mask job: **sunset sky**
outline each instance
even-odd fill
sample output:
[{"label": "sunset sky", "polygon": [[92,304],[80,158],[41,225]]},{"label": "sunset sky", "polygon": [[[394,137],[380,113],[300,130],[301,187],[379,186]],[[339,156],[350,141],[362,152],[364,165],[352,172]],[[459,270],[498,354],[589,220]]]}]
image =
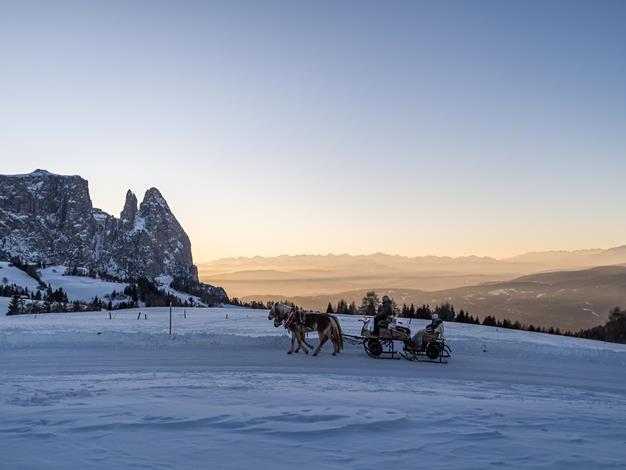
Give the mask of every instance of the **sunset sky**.
[{"label": "sunset sky", "polygon": [[78,174],[89,180],[93,204],[119,216],[127,188],[141,195],[151,185],[159,188],[191,238],[196,262],[223,257],[327,252],[506,256],[533,250],[608,247],[626,242],[626,2],[530,1],[394,1],[186,2],[170,1],[0,2],[0,174],[25,173],[41,167],[55,173]]}]

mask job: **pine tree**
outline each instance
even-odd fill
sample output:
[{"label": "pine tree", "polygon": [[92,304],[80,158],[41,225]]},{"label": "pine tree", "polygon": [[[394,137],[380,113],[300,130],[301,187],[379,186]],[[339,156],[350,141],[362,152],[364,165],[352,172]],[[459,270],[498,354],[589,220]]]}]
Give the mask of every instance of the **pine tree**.
[{"label": "pine tree", "polygon": [[11,298],[11,299],[8,310],[7,315],[12,315],[20,313],[20,300],[19,296],[15,295]]},{"label": "pine tree", "polygon": [[620,320],[622,317],[626,317],[626,311],[623,312],[619,307],[615,307],[610,311],[609,316],[609,321],[611,322]]},{"label": "pine tree", "polygon": [[329,301],[326,311],[326,313],[331,314],[335,313],[334,312],[333,308],[331,303]]},{"label": "pine tree", "polygon": [[376,315],[378,308],[380,305],[380,300],[377,295],[374,291],[371,291],[366,293],[362,300],[360,310],[359,310],[361,314],[372,316]]},{"label": "pine tree", "polygon": [[415,314],[415,318],[422,319],[430,319],[432,315],[432,312],[429,306],[425,304],[421,307],[417,308]]}]

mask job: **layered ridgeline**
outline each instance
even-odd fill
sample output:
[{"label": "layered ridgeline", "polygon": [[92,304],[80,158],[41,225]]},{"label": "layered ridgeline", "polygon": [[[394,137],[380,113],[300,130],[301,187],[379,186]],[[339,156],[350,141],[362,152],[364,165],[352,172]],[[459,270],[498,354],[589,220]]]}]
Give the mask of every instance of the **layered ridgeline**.
[{"label": "layered ridgeline", "polygon": [[37,170],[32,173],[23,175],[0,175],[0,260],[19,259],[22,263],[34,265],[59,265],[78,269],[123,281],[142,279],[166,279],[182,290],[220,302],[228,300],[223,289],[198,282],[197,268],[193,263],[190,240],[157,188],[149,188],[139,206],[136,196],[129,190],[119,219],[93,207],[87,181],[79,176],[55,175],[43,170]]}]

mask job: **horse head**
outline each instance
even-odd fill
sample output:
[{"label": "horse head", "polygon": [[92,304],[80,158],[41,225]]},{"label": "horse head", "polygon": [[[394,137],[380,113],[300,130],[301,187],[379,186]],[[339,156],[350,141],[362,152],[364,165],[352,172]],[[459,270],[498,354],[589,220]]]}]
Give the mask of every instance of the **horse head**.
[{"label": "horse head", "polygon": [[282,325],[288,314],[288,312],[285,305],[277,303],[275,303],[270,310],[268,316],[268,320],[273,320],[274,326],[277,328]]},{"label": "horse head", "polygon": [[275,311],[276,304],[274,304],[269,311],[268,316],[268,320],[273,320],[276,314],[276,309]]}]

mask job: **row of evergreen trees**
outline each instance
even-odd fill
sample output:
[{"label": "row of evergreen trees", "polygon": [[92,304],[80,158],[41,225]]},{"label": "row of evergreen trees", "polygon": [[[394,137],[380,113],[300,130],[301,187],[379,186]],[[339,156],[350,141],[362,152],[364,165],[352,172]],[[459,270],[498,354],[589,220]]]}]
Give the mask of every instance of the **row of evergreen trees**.
[{"label": "row of evergreen trees", "polygon": [[8,284],[8,279],[3,278],[2,283],[0,286],[0,297],[11,297],[15,295],[22,297],[30,298],[31,293],[28,288],[21,287],[15,284]]},{"label": "row of evergreen trees", "polygon": [[609,312],[608,322],[606,324],[577,332],[576,336],[584,338],[621,343],[626,343],[626,310],[621,310],[618,306]]},{"label": "row of evergreen trees", "polygon": [[124,290],[123,294],[131,300],[134,306],[138,306],[138,302],[142,302],[146,307],[154,307],[167,306],[171,305],[177,307],[194,307],[196,303],[193,297],[182,300],[168,292],[154,281],[147,278],[142,278],[130,283]]},{"label": "row of evergreen trees", "polygon": [[[626,311],[616,307],[610,312],[608,322],[604,325],[588,329],[582,329],[576,332],[562,330],[558,328],[537,326],[532,324],[528,325],[507,319],[499,319],[492,315],[487,315],[481,321],[478,316],[474,316],[463,310],[456,312],[454,306],[449,303],[438,305],[433,308],[426,304],[419,306],[405,304],[400,308],[394,303],[394,310],[398,316],[407,318],[430,319],[435,312],[442,320],[462,323],[477,324],[495,327],[570,336],[614,342],[626,343]],[[365,294],[358,308],[354,301],[349,303],[342,299],[334,306],[329,302],[326,311],[330,313],[353,315],[376,315],[381,302],[377,294],[372,291]]]},{"label": "row of evergreen trees", "polygon": [[67,293],[61,288],[55,290],[49,285],[44,289],[39,289],[32,291],[25,287],[22,287],[15,284],[2,284],[0,287],[0,297],[12,297],[16,296],[24,300],[39,301],[47,302],[68,303]]},{"label": "row of evergreen trees", "polygon": [[[414,304],[409,305],[405,304],[400,308],[394,302],[394,310],[398,316],[406,318],[425,319],[430,319],[435,312],[445,321],[452,321],[475,324],[481,324],[479,319],[462,310],[457,313],[452,305],[448,303],[436,306],[432,308],[428,305],[424,305],[416,307]],[[330,313],[353,315],[368,315],[372,316],[376,314],[380,302],[376,301],[377,296],[373,292],[367,294],[362,300],[360,308],[354,301],[348,304],[344,299],[339,300],[335,308],[330,301],[325,312]]]},{"label": "row of evergreen trees", "polygon": [[97,297],[88,303],[81,302],[77,301],[69,302],[65,293],[63,293],[61,301],[49,299],[43,300],[28,300],[27,298],[17,295],[13,295],[9,304],[7,315],[46,313],[75,312],[91,311],[100,310],[104,304]]},{"label": "row of evergreen trees", "polygon": [[[198,297],[203,303],[210,307],[218,306],[224,302],[229,300],[224,291],[218,293],[218,288],[201,283],[189,278],[175,277],[170,286],[177,291],[184,292],[192,296]],[[191,296],[189,300],[194,301]]]},{"label": "row of evergreen trees", "polygon": [[264,303],[260,301],[254,300],[248,301],[244,301],[236,297],[230,299],[230,304],[236,306],[245,308],[256,309],[271,309],[274,302],[270,301]]}]

